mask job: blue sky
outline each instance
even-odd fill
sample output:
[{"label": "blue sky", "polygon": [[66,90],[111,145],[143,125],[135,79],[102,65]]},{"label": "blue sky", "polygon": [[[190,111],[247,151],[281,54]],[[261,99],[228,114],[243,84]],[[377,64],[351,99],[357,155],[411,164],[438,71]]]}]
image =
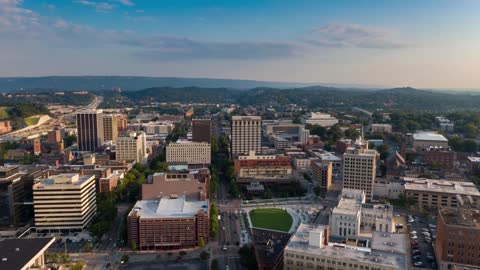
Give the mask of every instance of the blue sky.
[{"label": "blue sky", "polygon": [[108,0],[0,0],[0,76],[87,75],[136,75],[225,78],[324,83],[344,83],[389,86],[409,86],[425,88],[480,88],[480,28],[480,1],[471,0],[375,1],[260,0],[252,1]]}]

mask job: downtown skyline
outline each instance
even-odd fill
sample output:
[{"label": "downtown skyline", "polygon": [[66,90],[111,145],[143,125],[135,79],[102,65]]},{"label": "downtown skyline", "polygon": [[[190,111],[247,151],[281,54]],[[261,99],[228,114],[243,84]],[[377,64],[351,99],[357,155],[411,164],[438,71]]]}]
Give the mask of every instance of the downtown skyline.
[{"label": "downtown skyline", "polygon": [[384,3],[373,1],[145,1],[138,0],[66,1],[0,0],[0,63],[0,76],[97,75],[120,75],[198,77],[317,83],[359,84],[385,86],[409,86],[423,88],[480,89],[480,78],[475,74],[480,68],[480,36],[476,27],[480,22],[476,12],[480,9],[480,1],[391,1]]}]

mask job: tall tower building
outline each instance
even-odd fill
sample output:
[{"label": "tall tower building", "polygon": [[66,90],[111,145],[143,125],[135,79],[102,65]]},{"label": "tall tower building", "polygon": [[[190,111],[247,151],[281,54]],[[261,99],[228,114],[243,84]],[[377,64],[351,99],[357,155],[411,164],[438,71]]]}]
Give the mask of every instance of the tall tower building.
[{"label": "tall tower building", "polygon": [[367,199],[372,199],[373,193],[374,183],[376,175],[376,170],[378,154],[377,150],[372,150],[368,149],[368,144],[363,143],[361,138],[357,143],[347,149],[343,156],[343,188],[347,188],[361,190],[365,191]]},{"label": "tall tower building", "polygon": [[141,162],[145,159],[146,153],[146,137],[145,133],[141,132],[135,133],[137,132],[129,132],[127,135],[118,137],[116,144],[116,161],[132,161]]},{"label": "tall tower building", "polygon": [[261,117],[257,116],[232,116],[231,137],[231,154],[234,156],[241,154],[249,154],[250,151],[254,151],[257,153],[261,153]]},{"label": "tall tower building", "polygon": [[192,141],[197,142],[202,142],[211,143],[211,139],[212,123],[211,119],[207,118],[196,118],[192,120]]},{"label": "tall tower building", "polygon": [[114,145],[118,136],[117,116],[112,114],[105,114],[107,115],[103,115],[103,122],[104,140],[107,141],[111,141]]},{"label": "tall tower building", "polygon": [[87,110],[82,112],[77,113],[76,117],[77,129],[77,136],[78,150],[81,152],[93,152],[104,143],[103,116],[103,110]]},{"label": "tall tower building", "polygon": [[47,142],[50,144],[57,144],[61,142],[63,138],[62,137],[62,133],[60,129],[56,128],[50,131],[49,130],[47,137],[48,135]]}]

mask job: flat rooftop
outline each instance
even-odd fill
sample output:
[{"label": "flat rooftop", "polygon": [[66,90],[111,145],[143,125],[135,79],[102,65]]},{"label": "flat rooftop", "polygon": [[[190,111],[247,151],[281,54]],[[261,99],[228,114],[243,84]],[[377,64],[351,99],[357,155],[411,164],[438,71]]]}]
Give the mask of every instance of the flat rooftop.
[{"label": "flat rooftop", "polygon": [[422,178],[416,178],[404,177],[405,185],[405,191],[419,191],[434,192],[454,194],[467,195],[476,196],[480,196],[480,193],[473,182],[459,182],[443,180],[438,180]]},{"label": "flat rooftop", "polygon": [[282,233],[282,232],[260,229],[256,228],[252,228],[252,233],[255,250],[255,252],[257,255],[257,260],[261,260],[262,264],[270,264],[275,262],[279,256],[283,256],[283,251],[289,240],[291,235],[287,233]]},{"label": "flat rooftop", "polygon": [[80,186],[82,185],[93,177],[95,176],[91,175],[80,175],[77,173],[66,173],[64,174],[54,175],[46,179],[43,179],[34,185],[34,189],[40,189],[43,187],[51,187],[56,186],[54,187],[65,186]]},{"label": "flat rooftop", "polygon": [[24,269],[31,260],[39,255],[45,251],[55,240],[55,238],[23,238],[21,239],[6,239],[0,240],[0,256],[2,259],[0,262],[0,269],[5,270],[15,270]]},{"label": "flat rooftop", "polygon": [[431,132],[419,132],[421,133],[416,133],[413,135],[413,139],[417,141],[433,141],[444,142],[448,142],[448,138],[447,140],[443,135]]},{"label": "flat rooftop", "polygon": [[439,211],[441,217],[445,224],[449,225],[467,227],[480,229],[480,211],[478,210],[463,208],[465,209],[449,208],[443,208]]},{"label": "flat rooftop", "polygon": [[136,211],[140,218],[180,218],[193,217],[200,211],[208,212],[209,202],[206,200],[188,201],[184,195],[175,198],[163,197],[159,200],[158,199],[140,200],[136,203],[131,212]]},{"label": "flat rooftop", "polygon": [[261,117],[259,116],[232,116],[232,120],[261,120]]},{"label": "flat rooftop", "polygon": [[309,232],[316,229],[310,225],[305,224],[301,224],[295,234],[291,238],[284,251],[292,251],[302,253],[306,255],[311,254],[315,256],[318,256],[334,258],[340,261],[346,259],[362,263],[372,263],[370,264],[386,267],[394,267],[400,269],[406,269],[406,261],[405,256],[397,255],[397,254],[374,251],[369,252],[357,250],[357,249],[334,246],[325,246],[321,248],[309,245]]},{"label": "flat rooftop", "polygon": [[406,244],[406,239],[405,234],[389,233],[385,232],[373,231],[372,234],[372,241],[371,246],[372,250],[377,251],[382,251],[388,253],[392,253],[405,254],[407,253]]}]

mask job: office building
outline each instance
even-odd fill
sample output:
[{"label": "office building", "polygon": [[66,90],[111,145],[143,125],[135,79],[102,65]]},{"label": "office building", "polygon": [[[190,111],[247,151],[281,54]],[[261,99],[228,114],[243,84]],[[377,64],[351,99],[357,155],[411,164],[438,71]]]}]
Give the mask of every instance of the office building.
[{"label": "office building", "polygon": [[455,168],[455,164],[457,160],[457,155],[455,151],[453,151],[449,148],[430,147],[425,149],[424,156],[424,162],[428,165],[434,169],[440,169],[446,171],[451,171]]},{"label": "office building", "polygon": [[360,190],[343,189],[339,202],[332,212],[330,223],[330,234],[346,238],[352,237],[356,238],[360,236],[361,231],[366,232],[371,232],[376,231],[389,233],[395,230],[393,215],[393,206],[386,204],[370,204],[365,202],[366,197],[364,191]]},{"label": "office building", "polygon": [[198,164],[207,165],[211,163],[211,148],[210,143],[202,142],[195,142],[184,140],[179,140],[173,143],[174,142],[169,143],[166,147],[166,162],[174,164],[177,163],[179,164],[184,163],[190,165]]},{"label": "office building", "polygon": [[122,134],[120,133],[127,131],[127,129],[128,119],[126,115],[118,114],[119,115],[115,115],[117,119],[117,126],[118,134]]},{"label": "office building", "polygon": [[116,161],[128,161],[143,162],[146,157],[146,138],[145,133],[141,132],[130,132],[126,134],[117,138],[116,149]]},{"label": "office building", "polygon": [[247,154],[251,151],[255,151],[257,153],[261,153],[261,117],[257,116],[232,116],[231,133],[231,154],[235,156],[243,154]]},{"label": "office building", "polygon": [[35,216],[35,224],[37,231],[81,231],[85,230],[95,215],[97,207],[96,202],[95,175],[64,174],[60,174],[41,180],[33,186],[33,200]]},{"label": "office building", "polygon": [[480,193],[473,182],[460,182],[434,179],[416,178],[404,177],[405,198],[409,199],[413,199],[417,204],[420,209],[428,209],[444,207],[458,207],[465,203],[470,203],[474,208],[480,209]]},{"label": "office building", "polygon": [[385,133],[389,134],[392,133],[392,125],[388,124],[372,124],[371,127],[371,132],[374,133]]},{"label": "office building", "polygon": [[316,185],[320,187],[322,191],[329,191],[331,188],[332,183],[332,179],[333,163],[331,162],[324,162],[316,161],[311,163],[312,178],[315,184]]},{"label": "office building", "polygon": [[329,114],[325,113],[317,112],[312,112],[305,114],[301,119],[303,124],[318,125],[324,127],[330,127],[338,123],[338,120],[334,117]]},{"label": "office building", "polygon": [[202,142],[211,143],[212,123],[212,122],[210,118],[196,118],[192,120],[192,140],[195,142]]},{"label": "office building", "polygon": [[463,269],[477,269],[480,265],[480,211],[472,209],[460,207],[461,208],[440,208],[438,213],[437,226],[437,238],[435,244],[436,254],[438,265],[440,270],[452,269],[454,265],[464,267]]},{"label": "office building", "polygon": [[405,244],[405,237],[402,235],[380,234],[373,234],[372,246],[365,246],[341,244],[329,242],[329,231],[327,226],[318,226],[301,224],[295,233],[290,239],[284,251],[284,270],[302,270],[306,269],[329,270],[341,270],[372,269],[392,270],[407,269],[407,264]]},{"label": "office building", "polygon": [[95,152],[97,148],[103,145],[104,141],[104,137],[103,132],[104,132],[103,123],[103,110],[85,110],[87,111],[80,112],[76,114],[77,133],[77,137],[78,151],[83,152]]},{"label": "office building", "polygon": [[447,139],[442,135],[435,132],[431,132],[423,131],[422,132],[418,132],[414,134],[413,135],[413,147],[418,151],[423,151],[428,148],[433,147],[444,148],[448,148],[448,139]]},{"label": "office building", "polygon": [[44,238],[22,238],[0,239],[0,249],[1,259],[0,266],[2,270],[17,270],[40,269],[46,269],[45,264],[45,253],[50,246],[57,240],[53,237],[46,237]]},{"label": "office building", "polygon": [[0,121],[0,134],[6,133],[12,131],[12,129],[11,122],[7,120],[3,120],[5,121]]},{"label": "office building", "polygon": [[290,238],[291,234],[278,231],[267,230],[263,229],[253,228],[251,230],[254,251],[256,258],[258,269],[267,270],[279,270],[283,269],[283,256],[284,249]]},{"label": "office building", "polygon": [[103,122],[104,140],[107,141],[111,141],[114,145],[116,142],[116,140],[118,136],[118,128],[117,121],[118,119],[116,115],[108,114],[104,114],[103,117]]},{"label": "office building", "polygon": [[144,200],[139,200],[135,205],[127,217],[128,237],[128,243],[135,242],[140,250],[175,249],[193,247],[197,246],[201,238],[206,243],[209,239],[209,216],[210,206],[208,200],[188,200],[185,195],[181,195],[177,194],[166,195],[156,199]]},{"label": "office building", "polygon": [[55,128],[47,133],[47,142],[50,144],[57,144],[62,142],[63,138],[62,133],[63,133],[61,129]]},{"label": "office building", "polygon": [[270,182],[280,182],[285,179],[289,181],[292,174],[292,163],[290,157],[278,155],[257,155],[253,150],[247,155],[239,155],[234,161],[234,167],[238,182],[249,182],[253,181]]},{"label": "office building", "polygon": [[148,177],[146,181],[142,186],[141,197],[143,200],[159,198],[163,196],[168,196],[172,194],[185,195],[188,200],[204,200],[208,199],[208,194],[210,177],[210,172],[208,168],[199,168],[201,169],[183,170],[171,170],[167,172],[156,173]]},{"label": "office building", "polygon": [[149,135],[161,135],[166,136],[171,133],[174,127],[174,124],[169,122],[163,122],[165,123],[159,122],[148,122],[150,123],[143,124],[140,126],[139,124],[139,129],[143,128],[144,129],[146,134]]},{"label": "office building", "polygon": [[343,187],[351,189],[364,190],[366,193],[367,199],[371,199],[373,195],[373,190],[377,167],[377,159],[379,156],[376,150],[369,150],[368,145],[365,147],[360,144],[347,148],[347,150],[343,156]]}]

